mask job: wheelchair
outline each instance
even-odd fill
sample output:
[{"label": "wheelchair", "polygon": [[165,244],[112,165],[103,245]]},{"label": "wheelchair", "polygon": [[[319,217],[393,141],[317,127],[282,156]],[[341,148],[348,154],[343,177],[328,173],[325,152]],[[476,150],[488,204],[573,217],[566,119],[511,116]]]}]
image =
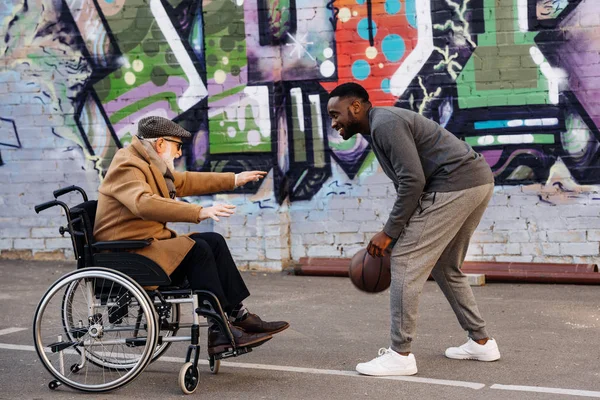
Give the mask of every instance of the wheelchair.
[{"label": "wheelchair", "polygon": [[[93,231],[97,205],[97,200],[89,200],[84,190],[75,185],[53,191],[54,200],[35,206],[36,213],[55,206],[63,207],[68,225],[59,228],[59,234],[69,233],[78,267],[61,277],[51,285],[41,299],[35,313],[33,323],[34,346],[42,363],[54,378],[48,385],[52,391],[62,385],[87,392],[106,392],[123,386],[135,379],[148,365],[162,356],[173,342],[189,342],[184,364],[181,368],[178,379],[181,390],[186,394],[194,393],[199,383],[199,335],[202,317],[217,324],[230,340],[230,346],[224,352],[209,356],[209,370],[216,375],[219,371],[221,359],[238,356],[252,351],[252,347],[237,347],[225,315],[216,296],[208,291],[187,289],[172,285],[170,278],[154,261],[129,251],[149,246],[152,240],[137,240],[94,242]],[[79,192],[84,202],[71,208],[57,198],[73,191]],[[192,304],[192,324],[180,323],[181,304]],[[177,336],[185,329],[190,329],[188,336]]]}]

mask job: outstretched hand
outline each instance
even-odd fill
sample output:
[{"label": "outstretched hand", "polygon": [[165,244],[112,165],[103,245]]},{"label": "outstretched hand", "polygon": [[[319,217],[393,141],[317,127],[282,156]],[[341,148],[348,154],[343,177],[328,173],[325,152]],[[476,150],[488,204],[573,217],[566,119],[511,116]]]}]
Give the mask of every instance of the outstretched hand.
[{"label": "outstretched hand", "polygon": [[218,222],[220,221],[218,217],[228,217],[234,214],[236,206],[228,204],[220,204],[209,207],[205,207],[200,210],[200,221],[210,218]]},{"label": "outstretched hand", "polygon": [[383,257],[384,253],[388,247],[391,243],[393,239],[386,234],[386,233],[382,231],[373,236],[367,248],[367,252],[374,257]]},{"label": "outstretched hand", "polygon": [[236,174],[236,186],[239,187],[244,185],[249,182],[254,181],[258,182],[260,179],[264,178],[267,174],[268,173],[264,171],[260,171],[256,170],[257,171],[245,171],[238,174]]}]

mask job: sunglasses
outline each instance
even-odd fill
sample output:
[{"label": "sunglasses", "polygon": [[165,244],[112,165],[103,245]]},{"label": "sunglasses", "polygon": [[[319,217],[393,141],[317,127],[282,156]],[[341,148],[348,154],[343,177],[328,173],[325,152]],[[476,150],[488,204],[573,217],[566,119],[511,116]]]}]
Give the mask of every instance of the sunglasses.
[{"label": "sunglasses", "polygon": [[163,138],[164,140],[169,142],[176,143],[177,145],[177,151],[181,151],[183,144],[183,143],[178,141],[167,139],[168,138]]}]

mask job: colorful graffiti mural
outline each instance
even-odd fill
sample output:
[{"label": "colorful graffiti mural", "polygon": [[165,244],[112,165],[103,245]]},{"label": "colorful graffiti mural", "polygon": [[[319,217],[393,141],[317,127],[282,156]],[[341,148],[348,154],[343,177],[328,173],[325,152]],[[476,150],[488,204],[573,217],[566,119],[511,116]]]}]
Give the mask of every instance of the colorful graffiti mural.
[{"label": "colorful graffiti mural", "polygon": [[[373,159],[367,139],[358,136],[345,143],[331,127],[325,108],[328,92],[339,83],[355,79],[371,91],[374,104],[409,108],[434,119],[482,152],[495,173],[497,184],[509,185],[547,182],[552,166],[560,159],[578,184],[600,184],[600,131],[600,106],[594,95],[600,83],[596,69],[600,52],[599,25],[587,16],[599,13],[594,0],[351,0],[44,0],[21,2],[15,0],[2,6],[5,68],[0,74],[0,82],[9,86],[35,111],[15,116],[0,115],[0,146],[19,146],[18,127],[37,110],[54,118],[44,128],[81,146],[102,175],[116,150],[129,142],[139,119],[151,113],[171,118],[195,134],[176,167],[189,170],[238,171],[251,168],[273,171],[273,191],[276,202],[311,199],[331,176],[332,163],[336,163],[351,180]],[[237,190],[256,193],[258,185]],[[5,95],[7,104],[19,105]]]}]

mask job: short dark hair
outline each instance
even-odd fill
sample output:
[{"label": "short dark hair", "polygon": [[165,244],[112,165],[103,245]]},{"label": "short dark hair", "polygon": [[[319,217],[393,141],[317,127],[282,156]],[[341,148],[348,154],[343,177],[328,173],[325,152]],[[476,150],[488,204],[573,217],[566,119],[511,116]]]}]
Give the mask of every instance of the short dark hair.
[{"label": "short dark hair", "polygon": [[328,99],[335,97],[345,98],[346,97],[356,97],[368,103],[369,99],[369,95],[365,88],[359,84],[354,82],[348,82],[338,86],[330,92]]}]

